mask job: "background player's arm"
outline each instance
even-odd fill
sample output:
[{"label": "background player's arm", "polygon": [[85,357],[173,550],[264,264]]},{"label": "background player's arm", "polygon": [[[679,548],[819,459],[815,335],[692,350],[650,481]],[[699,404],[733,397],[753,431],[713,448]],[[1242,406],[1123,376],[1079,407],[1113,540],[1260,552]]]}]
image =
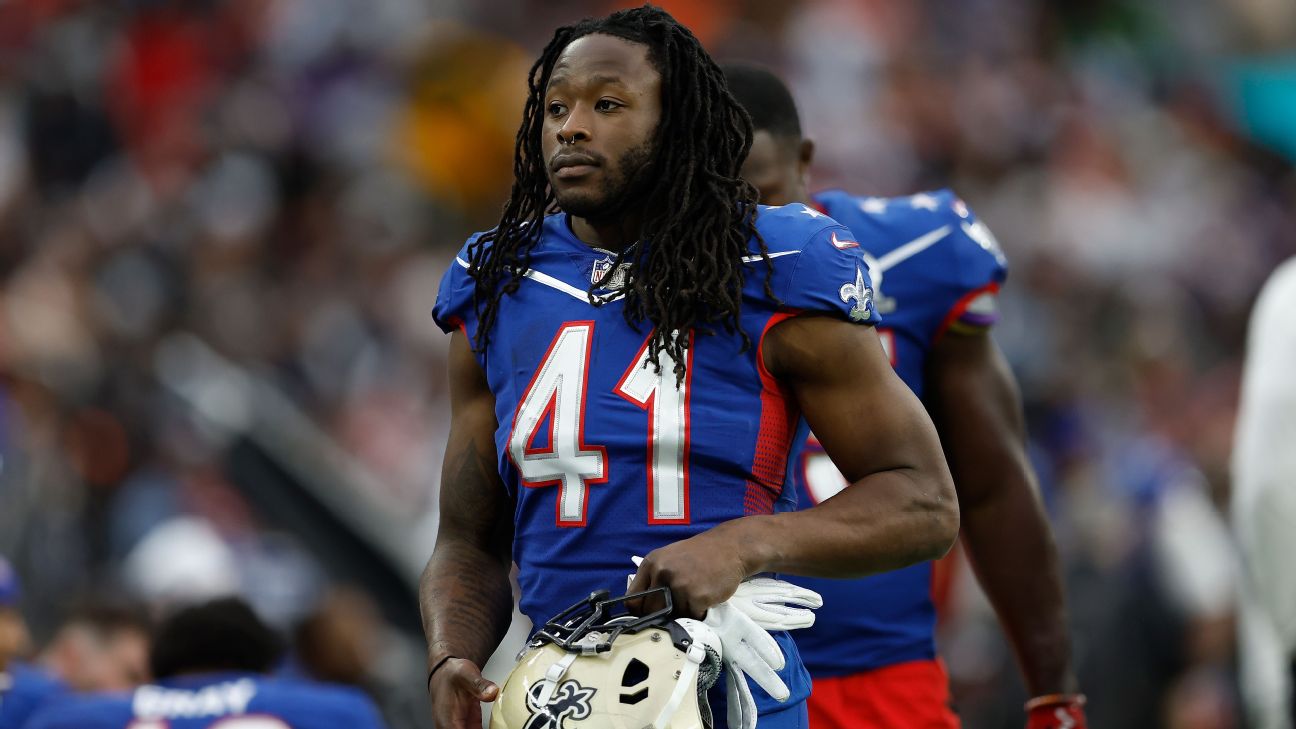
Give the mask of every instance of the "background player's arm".
[{"label": "background player's arm", "polygon": [[1016,652],[1028,688],[1034,696],[1074,691],[1065,609],[1055,544],[1037,493],[1035,478],[1024,447],[1024,420],[1017,386],[1001,352],[987,333],[967,335],[949,333],[933,347],[926,374],[928,408],[937,427],[954,479],[961,509],[963,542],[980,582],[994,606]]},{"label": "background player's arm", "polygon": [[854,485],[810,510],[740,518],[653,552],[639,568],[631,591],[668,584],[680,613],[696,616],[731,596],[742,578],[762,572],[782,572],[811,576],[850,577],[894,569],[945,554],[958,534],[958,509],[954,490],[934,429],[920,402],[894,373],[874,330],[830,317],[807,315],[786,320],[767,332],[762,348],[767,369],[793,392],[809,424],[832,459]]},{"label": "background player's arm", "polygon": [[511,502],[496,470],[494,397],[463,333],[453,333],[450,348],[451,431],[444,461],[440,499],[440,523],[435,549],[420,582],[420,605],[428,648],[429,668],[441,664],[429,685],[437,726],[447,729],[480,728],[480,700],[493,700],[499,689],[481,677],[479,667],[484,665],[508,628],[513,608],[510,580],[512,528]]}]

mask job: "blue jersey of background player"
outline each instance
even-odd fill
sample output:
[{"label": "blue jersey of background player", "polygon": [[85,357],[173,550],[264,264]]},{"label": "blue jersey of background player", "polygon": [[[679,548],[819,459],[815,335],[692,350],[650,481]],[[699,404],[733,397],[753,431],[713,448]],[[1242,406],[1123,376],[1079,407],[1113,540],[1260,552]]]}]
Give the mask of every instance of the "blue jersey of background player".
[{"label": "blue jersey of background player", "polygon": [[[732,92],[751,113],[758,134],[742,173],[769,203],[807,202],[847,226],[861,246],[873,279],[875,303],[885,322],[879,331],[895,369],[930,410],[949,460],[961,506],[964,543],[978,575],[1014,645],[1033,700],[1028,703],[1028,724],[1035,727],[1083,725],[1082,698],[1075,691],[1055,548],[1034,487],[1034,477],[1025,454],[1020,402],[1012,376],[987,331],[997,318],[997,292],[1006,275],[1006,262],[992,235],[949,190],[897,198],[857,197],[838,190],[809,195],[807,183],[814,144],[802,137],[797,110],[788,90],[776,76],[758,67],[735,65],[726,68]],[[824,594],[814,627],[798,634],[796,640],[815,682],[810,711],[812,726],[887,729],[959,725],[949,706],[947,681],[935,655],[930,562],[855,581],[796,580]],[[811,449],[797,481],[804,506],[822,502],[848,487],[829,459]]]},{"label": "blue jersey of background player", "polygon": [[[468,729],[480,721],[480,704],[499,695],[478,670],[499,642],[511,614],[510,563],[517,560],[524,610],[539,624],[595,588],[621,592],[631,555],[645,555],[629,590],[668,587],[678,614],[695,618],[731,596],[744,578],[765,571],[850,576],[906,565],[944,552],[957,529],[952,486],[929,418],[889,365],[872,325],[875,315],[864,260],[847,230],[806,205],[757,209],[755,191],[737,175],[752,134],[746,117],[725,88],[723,76],[692,35],[660,9],[645,6],[558,30],[533,71],[519,136],[514,191],[497,228],[472,240],[444,279],[434,314],[450,332],[451,432],[443,471],[439,539],[421,586],[434,715],[439,728]],[[799,447],[803,416],[860,490],[815,509],[794,512],[784,484]],[[760,727],[804,726],[804,706],[792,701],[782,708],[759,696]],[[796,698],[806,691],[790,647],[784,679]],[[555,201],[564,213],[545,217]]]},{"label": "blue jersey of background player", "polygon": [[[813,204],[851,228],[860,241],[874,281],[875,303],[887,318],[878,331],[895,370],[915,393],[923,398],[929,354],[950,329],[969,336],[989,328],[997,318],[997,293],[1007,271],[1003,256],[987,230],[950,191],[945,190],[898,198],[858,197],[837,189],[812,194]],[[816,676],[843,676],[911,661],[934,659],[935,609],[931,599],[932,563],[927,562],[853,582],[808,579],[799,581],[824,595],[825,608],[818,613],[816,625],[796,636]],[[828,499],[847,485],[813,438],[806,449],[797,481],[799,503],[810,506]]]},{"label": "blue jersey of background player", "polygon": [[45,672],[18,661],[17,657],[30,653],[30,634],[18,604],[21,592],[19,579],[14,569],[4,558],[0,556],[0,729],[18,729],[26,719],[46,702],[62,696],[68,689],[63,683]]},{"label": "blue jersey of background player", "polygon": [[42,671],[24,664],[12,662],[0,672],[0,729],[20,729],[37,710],[63,698],[68,694],[68,688],[60,681]]},{"label": "blue jersey of background player", "polygon": [[218,726],[222,729],[270,729],[278,727],[297,729],[328,729],[345,726],[360,729],[382,729],[383,724],[374,705],[360,690],[349,687],[271,678],[265,675],[279,659],[279,641],[243,601],[227,598],[184,609],[165,622],[156,635],[150,659],[157,682],[122,694],[88,695],[59,701],[36,713],[24,727],[28,729],[203,729]]}]

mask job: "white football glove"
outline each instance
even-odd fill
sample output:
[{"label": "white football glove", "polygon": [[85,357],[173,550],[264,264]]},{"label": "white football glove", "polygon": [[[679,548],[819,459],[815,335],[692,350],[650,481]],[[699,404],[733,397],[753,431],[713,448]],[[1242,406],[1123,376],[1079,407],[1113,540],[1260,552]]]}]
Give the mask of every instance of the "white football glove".
[{"label": "white football glove", "polygon": [[[816,619],[813,610],[823,606],[822,597],[817,592],[774,578],[758,577],[743,581],[727,602],[740,610],[763,628],[770,631],[799,629],[811,627]],[[642,564],[644,558],[632,555],[631,560],[636,567]],[[635,576],[635,572],[627,575],[627,591]]]},{"label": "white football glove", "polygon": [[748,616],[760,627],[769,631],[808,628],[814,624],[815,616],[813,610],[822,606],[822,597],[814,591],[775,578],[759,577],[742,582],[735,593],[727,602]]},{"label": "white football glove", "polygon": [[[787,701],[791,692],[776,672],[784,667],[786,660],[780,647],[768,631],[804,628],[814,624],[814,609],[823,605],[819,593],[773,578],[754,578],[743,582],[730,599],[709,609],[703,623],[719,635],[723,663],[726,670],[728,725],[733,729],[755,729],[757,716],[755,702],[747,681],[748,676],[778,701]],[[635,556],[631,559],[637,567],[642,563],[642,557]],[[628,574],[627,587],[634,576]]]},{"label": "white football glove", "polygon": [[725,602],[710,608],[703,622],[714,630],[720,638],[723,650],[722,658],[726,671],[728,707],[728,725],[734,729],[755,729],[757,716],[755,702],[746,678],[749,677],[778,701],[787,701],[791,692],[776,672],[785,666],[785,658],[780,647],[771,635],[735,606]]}]

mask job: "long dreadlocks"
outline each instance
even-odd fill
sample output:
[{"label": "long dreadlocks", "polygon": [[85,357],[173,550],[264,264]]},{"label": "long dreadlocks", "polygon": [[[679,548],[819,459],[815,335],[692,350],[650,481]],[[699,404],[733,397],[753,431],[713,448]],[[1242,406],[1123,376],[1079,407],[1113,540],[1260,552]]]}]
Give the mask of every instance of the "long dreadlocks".
[{"label": "long dreadlocks", "polygon": [[[636,330],[646,319],[653,326],[648,358],[660,372],[659,354],[665,350],[674,361],[676,378],[682,382],[688,337],[673,332],[712,333],[717,322],[726,332],[741,334],[745,350],[751,341],[739,325],[744,277],[741,259],[748,253],[748,240],[755,237],[769,273],[768,249],[755,230],[757,191],[738,176],[754,137],[750,119],[728,90],[723,74],[692,33],[663,10],[647,5],[559,28],[529,72],[528,95],[515,145],[514,183],[498,227],[480,237],[468,250],[470,275],[475,279],[475,305],[479,325],[474,345],[478,352],[485,349],[503,297],[516,291],[531,262],[531,252],[540,239],[543,215],[555,209],[555,199],[547,179],[541,145],[545,92],[557,58],[572,41],[590,34],[605,34],[648,46],[650,61],[661,76],[662,114],[655,134],[651,161],[646,166],[660,183],[643,189],[644,222],[639,237],[648,244],[628,247],[619,254],[611,270],[627,263],[624,317]],[[591,284],[590,303],[601,302],[593,293],[597,284]],[[774,299],[767,276],[765,293]]]}]

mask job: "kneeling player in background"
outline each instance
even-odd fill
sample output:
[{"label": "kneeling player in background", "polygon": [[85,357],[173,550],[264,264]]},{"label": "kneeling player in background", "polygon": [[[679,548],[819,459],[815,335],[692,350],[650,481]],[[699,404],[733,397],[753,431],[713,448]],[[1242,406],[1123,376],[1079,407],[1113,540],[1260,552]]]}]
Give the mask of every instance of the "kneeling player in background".
[{"label": "kneeling player in background", "polygon": [[218,725],[224,729],[263,729],[288,726],[298,729],[322,729],[326,727],[380,729],[383,725],[372,702],[358,690],[340,686],[275,679],[265,675],[277,662],[282,651],[278,637],[241,600],[225,598],[179,611],[162,625],[154,639],[149,662],[158,684],[143,686],[129,693],[108,694],[72,699],[39,711],[26,726],[30,729],[200,729]]},{"label": "kneeling player in background", "polygon": [[[1012,375],[988,331],[997,317],[997,293],[1006,273],[1006,262],[992,235],[949,190],[898,198],[858,197],[836,190],[810,195],[807,182],[814,144],[802,136],[798,112],[786,86],[768,70],[736,63],[725,69],[731,92],[752,116],[755,135],[742,175],[759,190],[763,205],[803,203],[831,216],[851,230],[869,267],[876,304],[884,322],[878,329],[896,372],[925,403],[939,433],[953,475],[961,509],[963,540],[980,582],[990,598],[1013,645],[1032,699],[1027,703],[1028,727],[1084,727],[1083,697],[1076,693],[1055,547],[1025,450],[1020,398]],[[958,727],[960,722],[949,707],[947,677],[935,655],[930,562],[852,581],[788,578],[824,595],[814,628],[799,631],[795,640],[814,681],[809,715],[814,729],[850,728]],[[815,454],[813,437],[798,479],[798,502],[802,509],[825,501],[847,485],[821,451]]]}]

